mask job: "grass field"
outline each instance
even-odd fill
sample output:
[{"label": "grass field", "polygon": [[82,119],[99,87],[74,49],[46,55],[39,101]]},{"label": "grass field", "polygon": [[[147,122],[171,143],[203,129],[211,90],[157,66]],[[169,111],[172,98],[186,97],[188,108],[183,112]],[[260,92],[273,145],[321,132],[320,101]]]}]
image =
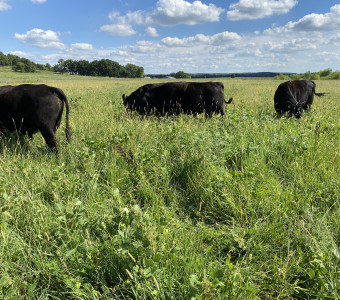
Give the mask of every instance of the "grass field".
[{"label": "grass field", "polygon": [[225,98],[234,97],[234,104],[228,105],[225,117],[214,116],[210,119],[183,115],[171,118],[142,117],[125,114],[121,96],[150,81],[141,79],[95,78],[38,73],[31,75],[13,73],[0,67],[0,84],[43,83],[61,88],[68,96],[70,107],[70,120],[73,136],[70,145],[65,144],[65,117],[57,135],[60,148],[60,159],[48,152],[41,134],[37,133],[33,140],[16,138],[15,134],[0,136],[0,299],[340,299],[340,259],[339,144],[340,86],[338,81],[316,81],[318,92],[331,92],[325,98],[315,98],[311,111],[303,114],[300,120],[274,116],[273,95],[280,81],[269,79],[221,79],[225,86]]}]

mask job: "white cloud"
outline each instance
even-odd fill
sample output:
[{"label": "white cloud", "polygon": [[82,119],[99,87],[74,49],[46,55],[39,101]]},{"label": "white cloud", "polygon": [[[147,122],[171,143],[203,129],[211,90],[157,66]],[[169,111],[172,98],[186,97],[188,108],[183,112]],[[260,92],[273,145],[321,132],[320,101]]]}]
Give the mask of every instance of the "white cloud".
[{"label": "white cloud", "polygon": [[29,53],[22,51],[14,51],[10,52],[10,54],[15,55],[20,57],[31,58],[33,57],[33,55]]},{"label": "white cloud", "polygon": [[113,11],[111,12],[110,12],[108,16],[111,21],[113,22],[118,21],[120,16],[120,12],[118,11]]},{"label": "white cloud", "polygon": [[231,4],[229,8],[232,9],[227,12],[227,19],[235,21],[235,20],[254,19],[258,19],[262,18],[276,14],[282,14],[286,13],[290,10],[297,4],[298,0],[241,0],[237,3]]},{"label": "white cloud", "polygon": [[159,0],[154,11],[147,16],[146,21],[149,24],[155,24],[165,26],[169,26],[181,24],[194,25],[199,23],[208,22],[215,22],[219,21],[219,16],[225,10],[217,7],[213,4],[208,5],[204,4],[200,1],[195,1],[192,3],[182,0]]},{"label": "white cloud", "polygon": [[112,11],[108,16],[110,20],[111,21],[120,24],[132,24],[132,23],[141,25],[142,24],[144,23],[144,18],[145,20],[144,13],[145,12],[138,10],[140,11],[130,12],[129,10],[125,16],[121,16],[119,11]]},{"label": "white cloud", "polygon": [[146,35],[157,36],[157,32],[153,25],[166,26],[173,26],[181,24],[193,25],[205,22],[215,22],[219,21],[220,14],[225,10],[217,7],[213,4],[206,5],[199,1],[194,1],[193,3],[183,0],[159,0],[156,5],[156,7],[152,12],[148,12],[139,10],[134,12],[128,11],[124,17],[117,11],[112,11],[108,16],[110,20],[115,24],[107,25],[103,25],[100,29],[100,31],[108,33],[112,35],[132,35],[137,33],[132,27],[132,24],[143,25],[149,26],[146,30]]},{"label": "white cloud", "polygon": [[268,50],[272,52],[277,52],[290,53],[299,51],[303,51],[305,52],[308,50],[315,49],[317,48],[316,44],[312,39],[304,38],[294,38],[290,40],[276,41],[274,42],[270,41],[266,44],[265,45],[267,49]]},{"label": "white cloud", "polygon": [[74,50],[81,50],[88,51],[93,50],[93,46],[91,44],[85,43],[73,43],[75,44],[71,44],[71,49]]},{"label": "white cloud", "polygon": [[147,27],[145,31],[146,35],[155,37],[159,36],[158,32],[157,31],[154,27]]},{"label": "white cloud", "polygon": [[286,25],[282,27],[278,27],[264,31],[267,33],[273,33],[296,32],[300,32],[305,31],[303,32],[318,31],[327,31],[336,30],[340,28],[340,3],[330,8],[330,12],[323,14],[313,14],[307,15],[302,18],[296,22],[290,22]]},{"label": "white cloud", "polygon": [[34,3],[44,3],[48,0],[30,0]]},{"label": "white cloud", "polygon": [[0,0],[0,11],[3,11],[11,9],[11,5],[10,7],[7,3],[6,4],[7,0]]},{"label": "white cloud", "polygon": [[189,47],[195,44],[197,45],[201,44],[202,45],[212,45],[216,46],[221,45],[227,45],[232,42],[240,40],[242,38],[236,33],[226,31],[212,36],[202,35],[204,34],[198,34],[194,36],[181,39],[175,37],[175,38],[168,37],[161,40],[162,44],[163,44],[169,47]]},{"label": "white cloud", "polygon": [[130,12],[127,13],[126,16],[121,16],[119,12],[117,11],[112,11],[108,16],[111,21],[116,23],[114,24],[104,25],[100,27],[99,31],[101,32],[105,32],[111,35],[124,36],[129,36],[133,35],[137,33],[132,27],[131,23],[139,24],[143,24],[144,19],[142,11]]},{"label": "white cloud", "polygon": [[111,35],[125,36],[129,36],[133,35],[137,33],[132,27],[130,24],[112,24],[108,25],[104,25],[100,27],[99,31],[107,33]]},{"label": "white cloud", "polygon": [[41,48],[56,49],[63,49],[66,47],[59,39],[59,35],[61,34],[50,30],[45,30],[35,28],[23,34],[15,33],[15,38],[24,43],[33,46]]}]

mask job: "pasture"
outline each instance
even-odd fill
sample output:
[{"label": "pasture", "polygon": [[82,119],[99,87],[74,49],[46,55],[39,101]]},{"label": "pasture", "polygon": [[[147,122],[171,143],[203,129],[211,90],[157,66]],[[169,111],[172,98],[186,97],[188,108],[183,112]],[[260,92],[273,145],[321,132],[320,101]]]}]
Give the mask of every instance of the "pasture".
[{"label": "pasture", "polygon": [[338,299],[340,295],[340,229],[339,150],[340,85],[338,81],[316,81],[316,92],[331,92],[323,98],[315,97],[311,111],[303,114],[301,119],[276,117],[273,104],[274,92],[281,81],[270,79],[217,79],[225,84],[225,99],[234,98],[233,104],[227,105],[225,117],[215,115],[210,119],[182,115],[169,118],[141,117],[136,114],[127,115],[122,104],[122,93],[128,94],[151,80],[99,78],[39,73],[31,75],[13,73],[1,67],[0,84],[42,83],[61,88],[68,97],[70,108],[70,123],[73,135],[70,145],[65,144],[65,112],[57,136],[60,148],[59,160],[48,152],[40,132],[33,139],[19,138],[13,133],[0,136],[0,299]]}]

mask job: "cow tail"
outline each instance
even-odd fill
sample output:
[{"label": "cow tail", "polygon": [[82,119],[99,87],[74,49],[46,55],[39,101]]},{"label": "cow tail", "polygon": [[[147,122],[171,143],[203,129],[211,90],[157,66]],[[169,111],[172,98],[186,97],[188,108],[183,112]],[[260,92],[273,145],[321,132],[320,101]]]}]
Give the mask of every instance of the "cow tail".
[{"label": "cow tail", "polygon": [[67,141],[70,142],[71,138],[71,130],[69,124],[69,106],[67,98],[65,94],[61,89],[55,88],[54,87],[54,91],[63,102],[64,104],[65,102],[66,112],[66,125],[65,132]]},{"label": "cow tail", "polygon": [[233,100],[233,98],[230,98],[229,101],[224,100],[226,104],[231,104],[231,103]]},{"label": "cow tail", "polygon": [[315,95],[319,97],[325,96],[326,95],[330,93],[318,93],[314,92]]}]

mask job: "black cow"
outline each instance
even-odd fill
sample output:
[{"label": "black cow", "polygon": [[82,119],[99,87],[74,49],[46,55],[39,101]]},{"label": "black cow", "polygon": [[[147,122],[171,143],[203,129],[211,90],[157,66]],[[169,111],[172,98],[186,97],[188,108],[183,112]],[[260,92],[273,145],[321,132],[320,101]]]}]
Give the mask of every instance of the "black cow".
[{"label": "black cow", "polygon": [[31,137],[35,132],[40,131],[50,150],[57,153],[57,148],[56,131],[60,124],[62,116],[64,103],[66,107],[66,129],[65,129],[67,141],[70,141],[71,135],[69,124],[69,107],[67,98],[63,91],[57,88],[44,85],[38,85],[25,84],[16,86],[0,86],[0,128],[18,132],[21,134],[27,134]]},{"label": "black cow", "polygon": [[139,114],[150,114],[152,113],[163,116],[167,114],[171,115],[181,113],[192,114],[196,115],[196,114],[205,112],[206,116],[210,116],[214,113],[224,115],[224,103],[228,104],[232,102],[232,97],[227,103],[224,98],[224,87],[222,83],[218,82],[169,82],[165,83],[147,84],[140,87],[129,96],[122,95],[124,105],[128,111],[136,110]]},{"label": "black cow", "polygon": [[274,98],[274,105],[276,112],[280,115],[288,112],[289,117],[293,115],[297,118],[300,118],[303,110],[309,110],[313,102],[314,94],[318,96],[323,96],[328,93],[316,93],[315,90],[316,85],[314,81],[308,80],[295,80],[281,83],[278,87],[275,93]]}]

